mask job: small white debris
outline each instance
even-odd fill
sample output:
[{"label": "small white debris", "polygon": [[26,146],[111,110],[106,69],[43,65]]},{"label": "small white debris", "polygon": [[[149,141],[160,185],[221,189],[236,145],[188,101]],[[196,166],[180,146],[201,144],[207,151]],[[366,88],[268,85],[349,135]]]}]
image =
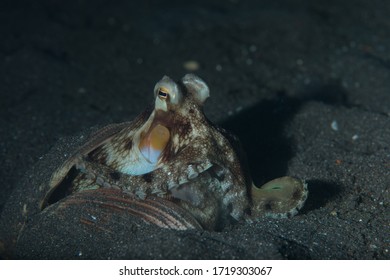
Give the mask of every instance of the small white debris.
[{"label": "small white debris", "polygon": [[200,64],[196,61],[194,60],[190,60],[183,63],[183,65],[184,69],[190,71],[195,71],[199,69],[200,68]]},{"label": "small white debris", "polygon": [[220,72],[221,70],[222,72],[222,66],[219,64],[217,64],[216,67],[216,71]]},{"label": "small white debris", "polygon": [[371,244],[369,245],[370,249],[373,249],[374,250],[378,248],[375,244]]},{"label": "small white debris", "polygon": [[338,214],[337,211],[334,210],[330,212],[330,215],[335,216],[339,215]]},{"label": "small white debris", "polygon": [[80,257],[83,255],[82,251],[79,251],[78,254],[79,258]]},{"label": "small white debris", "polygon": [[355,141],[360,137],[356,134],[352,136],[352,140]]},{"label": "small white debris", "polygon": [[97,220],[97,217],[93,215],[90,215],[91,219],[95,221]]},{"label": "small white debris", "polygon": [[336,120],[333,120],[331,124],[331,126],[332,130],[337,131],[339,130],[338,123]]}]

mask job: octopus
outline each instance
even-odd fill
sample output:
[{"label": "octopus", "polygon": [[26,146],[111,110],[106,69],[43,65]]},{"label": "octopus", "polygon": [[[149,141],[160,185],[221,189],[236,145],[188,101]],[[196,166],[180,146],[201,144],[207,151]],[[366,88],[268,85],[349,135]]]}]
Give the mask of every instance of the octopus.
[{"label": "octopus", "polygon": [[176,207],[185,211],[204,229],[213,230],[240,220],[254,220],[262,216],[281,217],[294,216],[303,205],[308,195],[306,183],[298,179],[287,177],[278,178],[259,188],[254,185],[249,173],[245,168],[245,155],[237,137],[231,133],[209,121],[203,111],[203,105],[210,96],[209,86],[195,74],[186,74],[178,83],[165,75],[155,86],[153,92],[154,102],[132,122],[110,125],[99,130],[54,172],[49,183],[50,187],[41,202],[41,210],[69,196],[100,191],[114,190],[118,193],[125,194],[132,198],[133,203],[150,204],[159,201],[169,201],[169,208]]}]

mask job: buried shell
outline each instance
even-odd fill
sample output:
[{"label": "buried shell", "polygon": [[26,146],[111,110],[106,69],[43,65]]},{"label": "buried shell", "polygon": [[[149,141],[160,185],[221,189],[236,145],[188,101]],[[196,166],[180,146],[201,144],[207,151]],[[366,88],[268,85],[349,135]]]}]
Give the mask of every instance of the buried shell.
[{"label": "buried shell", "polygon": [[[185,229],[202,229],[194,218],[181,208],[177,206],[170,200],[153,197],[140,200],[115,189],[100,189],[98,190],[84,191],[69,196],[47,207],[39,214],[31,216],[20,232],[13,248],[9,248],[3,257],[36,259],[47,258],[51,259],[55,258],[100,258],[107,259],[111,255],[116,258],[121,255],[122,250],[126,250],[127,246],[135,247],[138,240],[146,237],[145,232],[151,238],[155,238],[152,234],[157,233],[159,238],[163,240],[167,228],[171,232],[179,231]],[[163,228],[158,230],[153,225]],[[133,255],[143,254],[134,252]]]},{"label": "buried shell", "polygon": [[[79,192],[69,196],[54,204],[49,206],[42,211],[42,215],[48,215],[55,216],[60,220],[66,217],[66,212],[71,213],[78,221],[78,226],[84,225],[102,229],[109,230],[109,221],[121,219],[121,224],[128,220],[136,224],[143,224],[141,223],[153,224],[163,228],[179,230],[192,229],[200,229],[201,227],[197,221],[186,211],[171,201],[157,197],[149,197],[142,200],[135,198],[131,195],[126,194],[119,190],[111,189],[102,189]],[[79,216],[74,214],[79,212]]]}]

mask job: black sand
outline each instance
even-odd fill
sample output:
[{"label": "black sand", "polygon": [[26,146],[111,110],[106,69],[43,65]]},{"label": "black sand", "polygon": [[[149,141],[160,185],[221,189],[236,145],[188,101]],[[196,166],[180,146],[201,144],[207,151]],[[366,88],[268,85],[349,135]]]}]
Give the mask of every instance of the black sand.
[{"label": "black sand", "polygon": [[235,132],[242,141],[247,152],[255,181],[259,185],[273,178],[288,175],[307,179],[310,192],[306,206],[297,216],[285,220],[264,219],[252,224],[241,223],[219,232],[190,231],[182,232],[163,230],[151,226],[133,227],[130,233],[121,231],[108,235],[105,243],[93,236],[85,236],[81,240],[49,229],[50,238],[39,233],[24,238],[13,258],[107,258],[250,259],[256,258],[321,259],[389,259],[390,235],[389,189],[390,185],[390,52],[390,2],[377,0],[319,1],[197,1],[186,4],[180,0],[163,4],[158,1],[61,1],[40,1],[1,1],[0,6],[0,138],[1,167],[0,172],[0,203],[1,209],[13,190],[32,166],[58,142],[94,126],[131,120],[151,101],[154,84],[165,74],[177,80],[190,71],[183,66],[189,61],[196,61],[200,67],[195,73],[204,79],[211,87],[211,97],[206,104],[206,113],[210,119]]}]

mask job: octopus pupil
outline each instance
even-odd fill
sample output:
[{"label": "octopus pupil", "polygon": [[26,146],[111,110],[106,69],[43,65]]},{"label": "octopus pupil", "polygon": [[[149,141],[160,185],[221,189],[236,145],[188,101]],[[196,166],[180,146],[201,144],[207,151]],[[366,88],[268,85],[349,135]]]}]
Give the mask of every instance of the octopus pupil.
[{"label": "octopus pupil", "polygon": [[160,90],[158,93],[160,97],[165,98],[167,97],[167,93]]}]

